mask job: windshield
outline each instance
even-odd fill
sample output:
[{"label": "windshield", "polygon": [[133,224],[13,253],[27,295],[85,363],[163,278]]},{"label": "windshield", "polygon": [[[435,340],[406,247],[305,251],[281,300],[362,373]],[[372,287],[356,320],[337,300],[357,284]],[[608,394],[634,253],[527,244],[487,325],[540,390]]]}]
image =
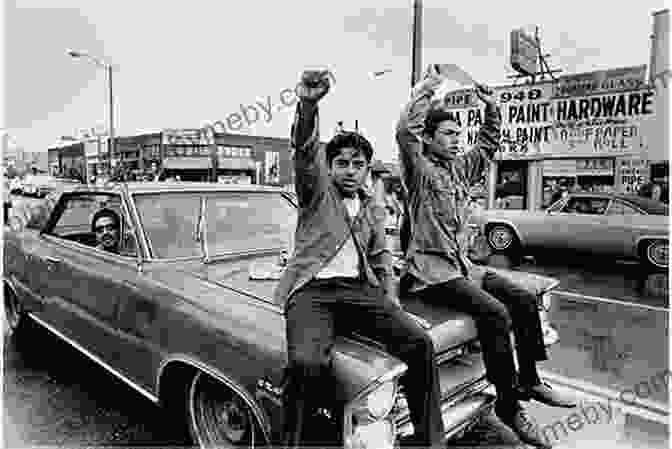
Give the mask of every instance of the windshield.
[{"label": "windshield", "polygon": [[205,199],[206,208],[204,217],[205,241],[209,257],[259,249],[282,248],[292,252],[292,243],[297,217],[296,210],[280,192],[179,192],[177,193],[144,194],[136,195],[136,204],[142,225],[149,241],[153,257],[158,258],[177,258],[203,256],[202,246],[199,229],[199,217],[201,213],[201,200]]},{"label": "windshield", "polygon": [[279,193],[252,193],[232,192],[208,197],[206,201],[206,242],[210,256],[253,250],[257,250],[277,248],[286,249],[291,252],[292,241],[297,219],[296,209]]}]

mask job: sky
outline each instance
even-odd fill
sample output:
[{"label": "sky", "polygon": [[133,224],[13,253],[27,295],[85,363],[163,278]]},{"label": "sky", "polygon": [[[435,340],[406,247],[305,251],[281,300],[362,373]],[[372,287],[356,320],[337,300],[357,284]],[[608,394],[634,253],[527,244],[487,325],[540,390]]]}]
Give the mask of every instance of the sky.
[{"label": "sky", "polygon": [[[325,1],[321,0],[259,1],[196,0],[171,2],[154,0],[6,0],[4,14],[4,111],[2,127],[27,151],[45,151],[76,130],[107,126],[108,115],[106,72],[85,59],[74,59],[66,55],[66,49],[85,51],[114,64],[115,131],[118,136],[157,131],[166,128],[194,128],[225,119],[245,105],[272,103],[272,114],[263,113],[245,133],[286,138],[294,109],[281,106],[280,97],[282,90],[294,86],[304,68],[329,67],[337,82],[321,104],[321,136],[328,139],[339,119],[350,129],[358,119],[360,130],[372,141],[378,158],[389,162],[397,154],[392,130],[410,91],[412,0]],[[652,13],[667,8],[665,0],[641,0],[629,2],[564,0],[560,2],[520,1],[497,2],[424,0],[422,62],[426,63],[456,63],[477,79],[492,85],[509,84],[509,32],[520,26],[531,32],[538,25],[544,51],[551,54],[550,65],[568,74],[649,63]],[[391,70],[383,76],[373,79],[371,71]]]}]

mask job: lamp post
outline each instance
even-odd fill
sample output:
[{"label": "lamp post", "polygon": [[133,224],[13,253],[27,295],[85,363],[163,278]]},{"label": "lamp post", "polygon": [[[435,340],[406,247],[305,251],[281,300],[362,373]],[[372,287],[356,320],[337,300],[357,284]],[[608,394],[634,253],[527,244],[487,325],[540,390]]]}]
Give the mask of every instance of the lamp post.
[{"label": "lamp post", "polygon": [[112,175],[112,161],[115,155],[115,144],[114,119],[113,81],[112,79],[113,71],[113,65],[106,62],[83,51],[67,50],[68,55],[73,58],[81,58],[86,59],[92,62],[97,66],[105,69],[107,75],[109,100],[109,128],[108,165],[108,173]]}]

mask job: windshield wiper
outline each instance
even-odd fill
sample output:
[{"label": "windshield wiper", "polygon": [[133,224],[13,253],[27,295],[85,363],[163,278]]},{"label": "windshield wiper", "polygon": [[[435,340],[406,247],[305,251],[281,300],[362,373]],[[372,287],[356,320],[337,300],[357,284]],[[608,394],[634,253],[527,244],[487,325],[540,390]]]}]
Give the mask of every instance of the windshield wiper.
[{"label": "windshield wiper", "polygon": [[205,237],[206,233],[205,229],[206,223],[205,219],[206,215],[206,201],[205,197],[202,197],[200,203],[199,217],[197,221],[196,228],[194,236],[196,242],[200,243],[200,247],[203,257],[203,262],[207,263],[209,258],[208,254],[206,241]]},{"label": "windshield wiper", "polygon": [[253,256],[259,256],[272,255],[276,254],[281,253],[287,249],[283,247],[270,247],[268,248],[260,248],[245,250],[235,251],[218,254],[204,258],[203,262],[207,264],[211,262],[215,262],[233,258],[239,258]]}]

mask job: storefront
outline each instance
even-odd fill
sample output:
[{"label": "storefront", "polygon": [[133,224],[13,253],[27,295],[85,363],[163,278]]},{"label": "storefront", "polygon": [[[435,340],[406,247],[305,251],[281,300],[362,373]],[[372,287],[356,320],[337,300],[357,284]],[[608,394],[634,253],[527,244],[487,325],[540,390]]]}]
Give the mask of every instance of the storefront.
[{"label": "storefront", "polygon": [[[559,77],[558,81],[495,88],[502,116],[502,128],[501,149],[490,168],[488,178],[488,207],[536,210],[544,207],[564,191],[598,191],[633,192],[645,179],[650,132],[654,130],[656,91],[645,83],[646,65]],[[468,148],[476,143],[478,130],[482,122],[482,107],[471,92],[461,91],[451,94],[446,103],[452,107],[463,129],[463,148]]]}]

